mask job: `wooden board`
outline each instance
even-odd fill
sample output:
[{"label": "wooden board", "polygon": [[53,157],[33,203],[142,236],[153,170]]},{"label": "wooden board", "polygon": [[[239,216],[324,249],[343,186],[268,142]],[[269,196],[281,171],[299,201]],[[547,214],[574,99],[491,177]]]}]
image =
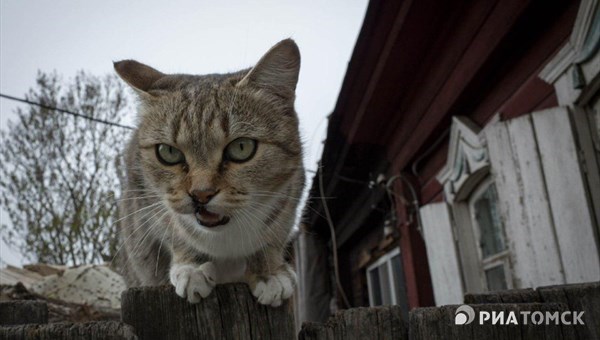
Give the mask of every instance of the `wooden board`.
[{"label": "wooden board", "polygon": [[567,109],[560,107],[537,112],[532,114],[534,127],[536,134],[552,212],[567,282],[572,283],[591,281],[600,280],[600,263],[594,230],[591,207],[585,188],[582,171],[573,133],[573,129]]},{"label": "wooden board", "polygon": [[362,308],[354,308],[338,312],[325,323],[304,323],[298,337],[301,340],[326,340],[341,339],[348,340],[361,339],[404,340],[408,338],[408,328],[402,317],[402,308],[398,306],[388,306],[384,307]]},{"label": "wooden board", "polygon": [[523,203],[524,199],[522,180],[517,161],[513,158],[514,152],[508,129],[505,123],[500,122],[487,126],[483,131],[487,143],[492,173],[497,189],[499,207],[503,221],[509,247],[511,251],[511,263],[514,273],[513,278],[515,287],[523,287],[530,279],[527,272],[533,270],[532,255],[531,249],[527,245],[530,233],[525,229],[529,222]]},{"label": "wooden board", "polygon": [[40,301],[19,300],[17,301],[10,301],[0,302],[0,325],[14,325],[38,323],[42,324],[48,322],[48,307],[46,302]]},{"label": "wooden board", "polygon": [[124,323],[112,321],[103,321],[104,322],[68,323],[36,324],[6,327],[0,327],[0,339],[23,340],[37,339],[38,340],[50,340],[61,339],[66,340],[75,339],[79,340],[83,339],[96,340],[106,339],[119,340],[131,340],[138,339],[132,327]]},{"label": "wooden board", "polygon": [[259,304],[251,294],[247,285],[242,283],[218,285],[210,295],[197,304],[192,304],[176,295],[172,286],[130,288],[122,294],[122,320],[135,328],[139,339],[290,339],[295,338],[294,320],[289,300],[281,306],[276,308]]},{"label": "wooden board", "polygon": [[521,287],[533,287],[543,285],[553,285],[565,283],[565,279],[554,228],[554,224],[551,211],[542,168],[538,152],[536,137],[534,133],[530,114],[506,122],[510,136],[515,159],[517,163],[521,180],[523,198],[522,203],[527,223],[519,227],[522,231],[523,235],[516,235],[508,234],[507,237],[516,237],[515,242],[521,243],[519,248],[528,247],[521,253],[515,254],[519,261],[526,262],[526,268],[518,273],[521,280]]},{"label": "wooden board", "polygon": [[423,233],[425,240],[436,305],[455,304],[461,302],[463,297],[463,286],[458,256],[452,230],[450,214],[446,203],[434,203],[423,206],[420,210]]}]

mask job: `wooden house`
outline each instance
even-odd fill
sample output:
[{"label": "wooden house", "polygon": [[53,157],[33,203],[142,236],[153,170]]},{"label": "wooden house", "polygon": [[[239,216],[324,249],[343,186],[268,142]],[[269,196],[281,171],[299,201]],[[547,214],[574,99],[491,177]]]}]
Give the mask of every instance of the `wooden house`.
[{"label": "wooden house", "polygon": [[407,311],[415,307],[462,303],[464,294],[600,280],[600,53],[600,4],[598,0],[562,1],[497,0],[473,1],[370,1],[328,129],[319,172],[315,175],[303,221],[303,232],[296,243],[296,264],[300,275],[298,313],[300,320],[322,321],[336,308],[389,304],[400,304]]}]

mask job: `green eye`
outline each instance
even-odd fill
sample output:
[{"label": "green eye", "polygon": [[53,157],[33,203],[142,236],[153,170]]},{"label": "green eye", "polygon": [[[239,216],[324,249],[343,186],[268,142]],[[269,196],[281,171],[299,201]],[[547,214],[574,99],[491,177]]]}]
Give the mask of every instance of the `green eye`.
[{"label": "green eye", "polygon": [[253,157],[256,151],[257,142],[253,139],[241,137],[229,143],[225,149],[225,158],[234,162],[243,162],[247,161]]},{"label": "green eye", "polygon": [[166,144],[157,144],[156,149],[156,153],[158,160],[162,163],[166,165],[173,165],[184,162],[185,158],[182,152],[174,147]]}]

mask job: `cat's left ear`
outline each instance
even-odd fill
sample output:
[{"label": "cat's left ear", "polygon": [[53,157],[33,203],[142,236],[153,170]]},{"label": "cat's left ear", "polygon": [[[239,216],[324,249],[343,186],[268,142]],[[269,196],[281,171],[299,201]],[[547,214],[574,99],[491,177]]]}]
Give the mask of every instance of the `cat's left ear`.
[{"label": "cat's left ear", "polygon": [[287,39],[278,43],[272,47],[236,86],[252,85],[289,100],[293,100],[298,79],[300,67],[300,54],[297,44],[291,39]]},{"label": "cat's left ear", "polygon": [[123,60],[118,62],[114,62],[114,69],[122,79],[139,93],[148,94],[153,84],[160,79],[167,75],[151,67],[133,60]]}]

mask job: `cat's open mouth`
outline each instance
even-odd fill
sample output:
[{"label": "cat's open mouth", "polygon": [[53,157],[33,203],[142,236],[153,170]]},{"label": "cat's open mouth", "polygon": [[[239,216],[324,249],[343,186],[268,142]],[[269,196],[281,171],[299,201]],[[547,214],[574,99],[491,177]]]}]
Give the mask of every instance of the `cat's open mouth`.
[{"label": "cat's open mouth", "polygon": [[229,222],[229,217],[225,216],[212,212],[208,211],[205,207],[198,207],[195,213],[195,216],[199,224],[206,227],[211,228],[226,224]]}]

